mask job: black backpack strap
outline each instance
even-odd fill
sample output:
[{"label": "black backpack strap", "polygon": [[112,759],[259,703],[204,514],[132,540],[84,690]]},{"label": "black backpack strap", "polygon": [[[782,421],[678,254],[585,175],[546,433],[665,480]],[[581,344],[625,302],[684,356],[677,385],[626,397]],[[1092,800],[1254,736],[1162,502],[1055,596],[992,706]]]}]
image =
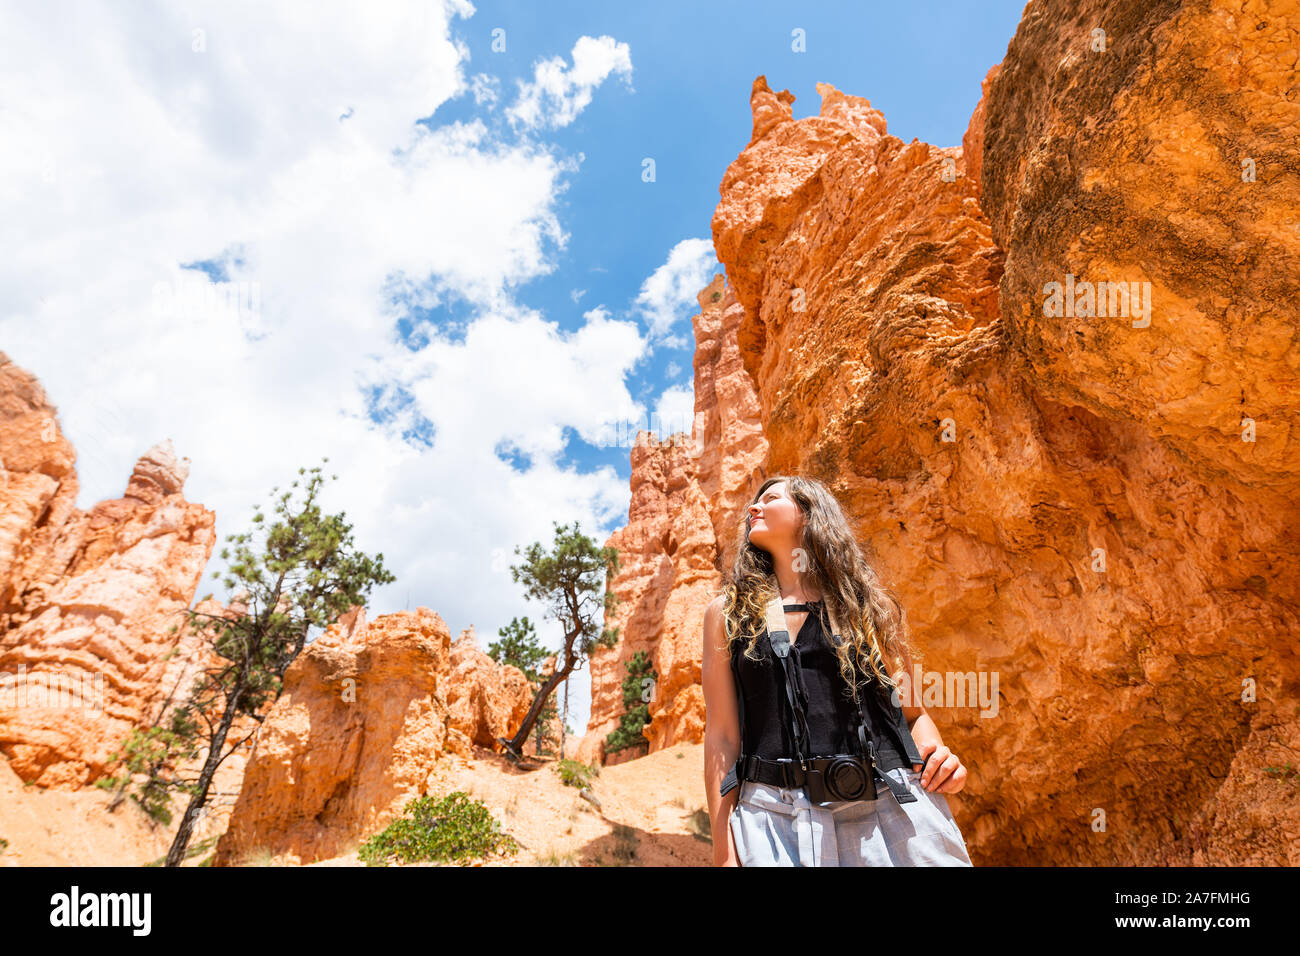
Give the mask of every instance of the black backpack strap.
[{"label": "black backpack strap", "polygon": [[739,762],[738,760],[737,764],[732,766],[729,770],[722,783],[720,790],[720,795],[725,796],[730,790],[735,789],[738,785],[738,774],[737,769]]},{"label": "black backpack strap", "polygon": [[[770,580],[774,593],[766,605],[766,620],[768,637],[782,669],[787,700],[790,710],[791,728],[793,744],[802,764],[805,745],[809,736],[805,715],[797,699],[798,675],[791,672],[789,656],[790,642],[779,585],[773,574]],[[743,779],[745,762],[744,745],[744,695],[734,652],[730,656],[734,680],[737,692],[737,705],[741,743],[741,751],[735,765],[729,769],[720,786],[720,795],[724,795],[738,786]]]}]

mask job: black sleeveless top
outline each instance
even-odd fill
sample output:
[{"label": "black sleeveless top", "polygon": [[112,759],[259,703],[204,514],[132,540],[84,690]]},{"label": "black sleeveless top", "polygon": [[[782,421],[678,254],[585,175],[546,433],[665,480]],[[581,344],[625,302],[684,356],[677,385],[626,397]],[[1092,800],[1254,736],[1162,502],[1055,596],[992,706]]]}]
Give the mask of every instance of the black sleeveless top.
[{"label": "black sleeveless top", "polygon": [[[807,721],[811,751],[804,756],[857,755],[860,751],[856,734],[857,708],[849,694],[848,686],[839,670],[839,660],[831,644],[822,601],[807,604],[810,609],[790,647],[791,663],[797,666],[808,698]],[[745,657],[741,640],[734,643],[731,656],[739,694],[743,694],[743,728],[742,753],[769,759],[796,758],[790,710],[784,685],[785,678],[765,630],[759,637],[756,649],[763,659],[757,662]],[[875,747],[878,765],[881,769],[912,768],[889,732],[880,726],[880,713],[869,705],[864,707],[868,733]],[[859,683],[859,694],[880,694],[879,685],[873,674],[870,681]],[[889,698],[883,698],[883,707],[890,707]]]}]

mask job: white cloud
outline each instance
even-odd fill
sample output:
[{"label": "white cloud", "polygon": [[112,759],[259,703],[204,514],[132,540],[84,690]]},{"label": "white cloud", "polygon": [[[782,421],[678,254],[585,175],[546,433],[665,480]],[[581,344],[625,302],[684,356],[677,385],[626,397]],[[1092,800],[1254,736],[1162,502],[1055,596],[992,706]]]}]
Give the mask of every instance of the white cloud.
[{"label": "white cloud", "polygon": [[699,310],[697,298],[700,289],[707,285],[719,268],[711,239],[686,239],[677,243],[670,252],[667,261],[644,281],[636,301],[648,325],[651,339],[670,348],[685,348],[694,341],[690,335],[675,334],[673,330],[679,319],[687,318]]},{"label": "white cloud", "polygon": [[[371,616],[423,603],[442,614],[455,633],[473,623],[484,647],[514,614],[541,618],[502,565],[515,546],[552,539],[552,522],[578,521],[598,541],[625,520],[629,487],[609,467],[583,474],[559,463],[568,430],[591,441],[609,439],[606,419],[644,415],[623,384],[644,348],[636,328],[594,309],[568,334],[513,301],[511,289],[549,271],[567,239],[554,207],[576,165],[539,144],[497,140],[479,119],[431,129],[414,124],[452,97],[491,87],[463,80],[466,50],[449,39],[449,19],[474,12],[469,3],[326,6],[250,3],[211,5],[79,5],[75,18],[41,4],[0,8],[0,119],[7,132],[1,156],[0,341],[12,360],[38,375],[79,453],[80,507],[121,494],[136,457],[165,437],[192,463],[185,495],[217,512],[219,537],[245,529],[253,505],[327,455],[325,508],[346,511],[360,549],[381,553],[399,580],[371,596]],[[397,340],[393,294],[427,309],[455,301],[465,327]],[[195,308],[186,293],[210,280],[180,263],[219,259],[239,296],[234,308]],[[585,52],[563,110],[579,109],[596,81]],[[585,672],[574,683],[578,728],[585,722]],[[376,426],[367,396],[373,387],[391,420]],[[400,437],[411,428],[433,435],[431,450]],[[549,621],[539,630],[554,648],[559,630]],[[497,455],[512,447],[522,459],[515,467]],[[208,577],[198,594],[221,589]]]},{"label": "white cloud", "polygon": [[486,74],[476,74],[470,81],[471,90],[476,105],[494,106],[498,102],[500,95],[499,89],[500,85],[499,78]]},{"label": "white cloud", "polygon": [[505,113],[512,123],[531,129],[543,127],[558,128],[572,123],[579,113],[591,103],[593,90],[600,85],[613,73],[617,72],[631,88],[629,80],[632,70],[629,46],[608,36],[596,38],[584,36],[577,40],[572,51],[573,67],[567,68],[563,58],[558,56],[541,61],[535,65],[533,82],[519,81],[519,98]]}]

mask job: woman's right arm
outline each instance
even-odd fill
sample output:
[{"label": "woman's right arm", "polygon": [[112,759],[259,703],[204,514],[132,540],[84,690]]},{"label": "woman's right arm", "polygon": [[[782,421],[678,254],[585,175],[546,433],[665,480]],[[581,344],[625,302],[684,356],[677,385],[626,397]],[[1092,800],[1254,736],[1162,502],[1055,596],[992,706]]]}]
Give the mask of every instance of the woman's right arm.
[{"label": "woman's right arm", "polygon": [[708,605],[704,615],[702,669],[701,678],[706,710],[706,723],[704,739],[705,782],[711,825],[715,866],[739,866],[730,827],[730,815],[736,804],[740,787],[735,787],[722,797],[719,793],[723,779],[734,766],[738,757],[741,743],[736,701],[736,687],[725,643],[722,606],[724,598],[720,595]]}]

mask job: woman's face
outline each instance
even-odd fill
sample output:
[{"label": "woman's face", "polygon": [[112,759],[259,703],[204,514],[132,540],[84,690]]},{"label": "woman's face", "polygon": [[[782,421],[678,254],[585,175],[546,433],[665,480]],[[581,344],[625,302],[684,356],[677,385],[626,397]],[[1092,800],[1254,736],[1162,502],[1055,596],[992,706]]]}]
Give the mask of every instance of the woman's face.
[{"label": "woman's face", "polygon": [[750,524],[748,538],[751,544],[771,553],[776,549],[792,550],[800,539],[803,521],[803,515],[797,503],[788,495],[786,482],[777,482],[766,488],[755,502],[748,509]]}]

